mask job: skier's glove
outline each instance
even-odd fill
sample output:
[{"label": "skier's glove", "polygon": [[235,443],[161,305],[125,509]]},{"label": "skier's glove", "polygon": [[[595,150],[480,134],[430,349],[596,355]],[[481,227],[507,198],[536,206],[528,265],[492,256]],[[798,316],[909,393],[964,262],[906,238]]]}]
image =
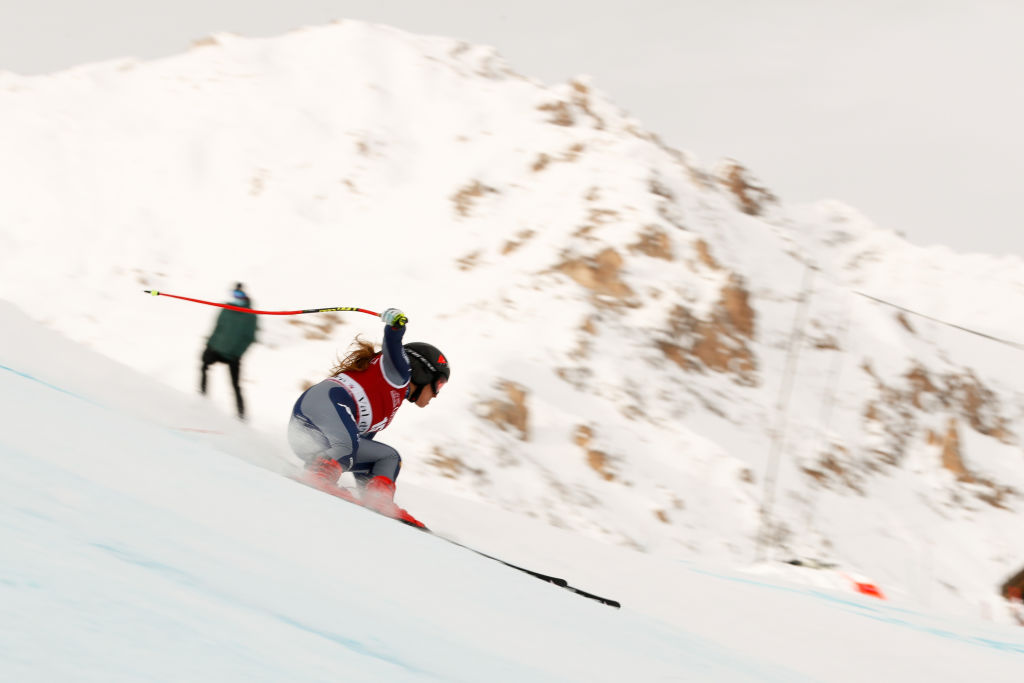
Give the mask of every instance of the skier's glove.
[{"label": "skier's glove", "polygon": [[400,310],[396,308],[389,308],[380,314],[381,320],[386,324],[392,327],[396,328],[405,326],[408,321],[407,316]]}]

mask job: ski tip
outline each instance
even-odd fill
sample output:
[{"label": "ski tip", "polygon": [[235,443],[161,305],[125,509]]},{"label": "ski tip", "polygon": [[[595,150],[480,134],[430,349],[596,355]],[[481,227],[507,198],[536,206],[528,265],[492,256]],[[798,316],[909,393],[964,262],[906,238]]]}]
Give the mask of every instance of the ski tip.
[{"label": "ski tip", "polygon": [[411,527],[424,532],[429,533],[433,535],[433,532],[421,522],[417,523],[404,519],[397,517],[395,517],[396,520]]},{"label": "ski tip", "polygon": [[617,609],[621,609],[621,603],[616,600],[599,596],[572,586],[565,586],[568,590],[584,597],[589,598],[603,604]]},{"label": "ski tip", "polygon": [[153,296],[158,296],[159,292],[156,290],[144,290],[143,289],[144,293],[150,294]]}]

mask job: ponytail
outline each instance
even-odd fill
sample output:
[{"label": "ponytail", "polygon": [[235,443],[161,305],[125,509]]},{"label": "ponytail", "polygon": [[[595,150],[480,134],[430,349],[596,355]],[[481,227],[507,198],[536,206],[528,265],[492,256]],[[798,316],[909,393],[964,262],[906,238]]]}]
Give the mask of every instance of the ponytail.
[{"label": "ponytail", "polygon": [[335,376],[342,373],[352,371],[363,371],[369,368],[370,364],[380,353],[375,347],[374,344],[364,339],[360,336],[357,336],[352,345],[347,355],[342,359],[338,359],[330,371],[330,376]]}]

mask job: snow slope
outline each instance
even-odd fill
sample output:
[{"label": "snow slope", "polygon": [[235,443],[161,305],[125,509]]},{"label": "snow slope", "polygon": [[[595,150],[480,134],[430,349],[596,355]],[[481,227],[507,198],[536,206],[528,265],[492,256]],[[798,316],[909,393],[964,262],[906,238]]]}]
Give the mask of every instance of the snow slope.
[{"label": "snow slope", "polygon": [[[272,471],[281,464],[279,448],[229,418],[210,415],[200,399],[162,389],[143,375],[46,331],[7,303],[0,305],[0,321],[8,334],[0,358],[0,392],[5,408],[0,453],[5,475],[0,482],[0,598],[5,617],[0,624],[0,681],[328,681],[524,681],[705,680],[728,681],[864,680],[869,677],[1010,681],[1022,663],[1024,640],[1020,629],[944,617],[862,597],[741,575],[720,567],[675,562],[592,541],[484,505],[411,486],[402,488],[402,501],[430,521],[436,530],[533,569],[560,572],[575,585],[622,599],[623,609],[612,609],[303,486]],[[199,419],[205,430],[184,432],[176,426]]]}]

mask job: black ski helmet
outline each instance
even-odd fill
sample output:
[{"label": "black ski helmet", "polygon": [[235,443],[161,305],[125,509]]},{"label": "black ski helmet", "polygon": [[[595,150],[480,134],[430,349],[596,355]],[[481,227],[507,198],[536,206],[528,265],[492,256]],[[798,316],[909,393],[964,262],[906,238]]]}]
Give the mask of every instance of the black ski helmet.
[{"label": "black ski helmet", "polygon": [[418,386],[408,397],[408,401],[415,402],[418,398],[423,386],[430,385],[436,395],[438,391],[438,383],[442,378],[446,383],[450,377],[450,367],[447,359],[441,351],[432,345],[422,342],[413,342],[404,345],[404,349],[409,360],[411,371],[411,382]]}]

